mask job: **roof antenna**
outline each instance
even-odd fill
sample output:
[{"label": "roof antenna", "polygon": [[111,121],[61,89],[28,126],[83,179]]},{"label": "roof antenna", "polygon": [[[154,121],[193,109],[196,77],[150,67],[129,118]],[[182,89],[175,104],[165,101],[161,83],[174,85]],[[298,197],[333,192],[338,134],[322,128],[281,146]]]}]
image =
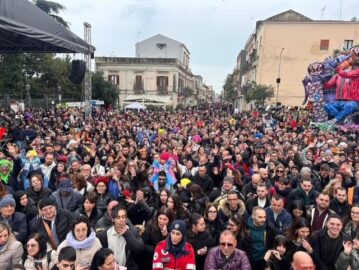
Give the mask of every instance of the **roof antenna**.
[{"label": "roof antenna", "polygon": [[324,6],[321,10],[321,20],[323,20],[324,11],[326,10],[327,6]]},{"label": "roof antenna", "polygon": [[342,20],[342,5],[343,1],[341,0],[340,1],[340,9],[339,20]]}]

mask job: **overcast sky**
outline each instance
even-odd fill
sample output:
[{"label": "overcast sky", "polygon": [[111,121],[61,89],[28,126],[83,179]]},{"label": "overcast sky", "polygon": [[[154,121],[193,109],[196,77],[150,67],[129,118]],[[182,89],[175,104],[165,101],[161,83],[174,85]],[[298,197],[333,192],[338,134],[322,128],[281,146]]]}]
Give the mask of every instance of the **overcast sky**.
[{"label": "overcast sky", "polygon": [[342,1],[341,19],[348,20],[355,16],[359,17],[359,0],[217,0],[80,0],[53,0],[64,5],[67,9],[60,14],[66,21],[70,22],[72,31],[83,38],[83,22],[86,21],[92,25],[92,43],[96,48],[95,56],[135,57],[135,43],[159,33],[184,43],[190,51],[191,55],[190,63],[193,73],[202,75],[206,83],[212,85],[218,93],[221,91],[224,80],[227,74],[233,71],[238,53],[242,49],[248,37],[253,31],[256,21],[265,19],[281,12],[291,9],[313,19],[338,20],[340,16],[340,9]]}]

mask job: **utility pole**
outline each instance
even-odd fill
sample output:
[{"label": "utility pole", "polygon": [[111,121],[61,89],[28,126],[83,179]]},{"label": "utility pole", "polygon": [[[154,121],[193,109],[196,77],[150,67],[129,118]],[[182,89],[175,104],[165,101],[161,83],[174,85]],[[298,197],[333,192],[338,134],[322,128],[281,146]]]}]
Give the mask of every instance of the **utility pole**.
[{"label": "utility pole", "polygon": [[278,76],[276,80],[277,84],[277,88],[276,101],[278,104],[279,88],[281,80],[280,74],[281,70],[281,61],[282,55],[284,48],[282,48],[280,54],[279,59],[279,63]]}]

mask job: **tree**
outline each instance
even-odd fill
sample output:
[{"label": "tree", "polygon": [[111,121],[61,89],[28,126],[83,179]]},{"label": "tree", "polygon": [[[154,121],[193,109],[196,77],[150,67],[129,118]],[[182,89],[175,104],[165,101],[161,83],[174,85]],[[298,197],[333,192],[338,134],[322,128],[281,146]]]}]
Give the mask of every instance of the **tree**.
[{"label": "tree", "polygon": [[265,105],[265,102],[273,98],[274,96],[274,90],[273,86],[261,85],[262,84],[257,85],[254,81],[252,83],[247,85],[249,87],[248,88],[244,96],[247,103],[254,101],[256,107],[263,106]]},{"label": "tree", "polygon": [[103,100],[105,103],[105,105],[110,105],[110,104],[114,105],[117,103],[119,95],[118,90],[116,86],[109,82],[104,80],[104,77],[103,72],[96,71],[98,72],[93,73],[92,76],[92,98],[95,99]]},{"label": "tree", "polygon": [[233,73],[229,73],[226,78],[223,86],[224,100],[229,101],[236,93],[234,79],[234,75]]},{"label": "tree", "polygon": [[66,9],[65,6],[62,5],[56,2],[44,0],[33,0],[33,3],[42,10],[49,15],[66,27],[69,28],[69,23],[67,22],[61,17],[58,14],[62,11]]}]

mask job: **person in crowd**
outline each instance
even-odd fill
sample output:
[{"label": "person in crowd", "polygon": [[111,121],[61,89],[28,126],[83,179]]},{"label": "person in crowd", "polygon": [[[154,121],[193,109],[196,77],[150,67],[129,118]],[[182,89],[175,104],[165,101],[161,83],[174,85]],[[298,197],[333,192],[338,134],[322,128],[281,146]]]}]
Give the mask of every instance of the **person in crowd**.
[{"label": "person in crowd", "polygon": [[274,226],[276,230],[276,234],[282,234],[287,231],[290,226],[292,223],[292,217],[288,211],[284,208],[284,200],[282,196],[278,194],[271,197],[271,206],[265,209],[268,221],[272,223]]},{"label": "person in crowd", "polygon": [[224,204],[220,205],[219,204],[219,209],[218,216],[222,224],[223,224],[227,225],[228,221],[229,218],[234,215],[241,215],[246,219],[248,215],[247,214],[245,206],[245,203],[241,200],[239,198],[238,192],[234,191],[231,191],[227,193],[227,200],[222,203]]},{"label": "person in crowd", "polygon": [[186,270],[196,269],[195,260],[195,253],[191,244],[187,242],[186,237],[186,223],[182,220],[174,220],[170,226],[169,233],[166,239],[158,243],[154,251],[152,269],[155,270],[171,269]]},{"label": "person in crowd", "polygon": [[205,263],[205,270],[231,269],[246,270],[250,270],[252,269],[248,258],[245,252],[241,250],[236,248],[237,244],[235,235],[230,230],[226,230],[221,233],[220,238],[220,244],[209,251]]},{"label": "person in crowd", "polygon": [[92,192],[94,189],[93,185],[89,182],[86,181],[84,176],[81,174],[75,174],[71,176],[71,180],[73,188],[74,191],[79,193],[84,197],[88,192]]},{"label": "person in crowd", "polygon": [[181,219],[183,220],[188,219],[188,213],[184,206],[183,205],[181,200],[178,194],[174,193],[176,194],[171,194],[168,198],[167,203],[167,207],[173,210],[175,217],[173,218],[177,219]]},{"label": "person in crowd", "polygon": [[300,270],[305,269],[310,270],[314,270],[316,269],[316,265],[315,265],[311,256],[307,253],[302,251],[297,251],[293,256],[293,261],[291,264],[293,270]]},{"label": "person in crowd", "polygon": [[127,214],[133,225],[136,225],[143,224],[152,217],[152,210],[149,205],[148,202],[151,195],[150,194],[150,189],[148,188],[142,188],[137,190],[134,194],[135,196],[134,200],[126,200],[129,204],[127,208]]},{"label": "person in crowd", "polygon": [[68,210],[62,209],[57,207],[57,203],[50,197],[41,200],[38,205],[39,210],[41,214],[36,217],[30,222],[30,233],[40,233],[45,235],[47,239],[47,242],[51,245],[52,249],[56,250],[58,246],[61,242],[65,240],[67,234],[70,230],[72,219],[72,215]]},{"label": "person in crowd", "polygon": [[65,240],[58,246],[55,259],[57,260],[60,250],[64,247],[68,246],[72,246],[76,251],[76,257],[75,266],[80,265],[85,268],[87,268],[91,265],[94,254],[102,247],[100,241],[96,236],[95,231],[91,227],[89,222],[86,216],[79,216],[74,218],[70,230],[67,234]]},{"label": "person in crowd", "polygon": [[108,189],[108,185],[109,179],[105,177],[99,177],[94,180],[95,192],[97,195],[97,207],[101,212],[105,212],[106,210],[106,208],[109,202],[113,199],[111,194],[109,190]]},{"label": "person in crowd", "polygon": [[350,237],[344,233],[342,231],[343,224],[340,216],[336,214],[330,214],[327,219],[326,227],[320,230],[313,234],[310,243],[313,249],[310,253],[313,252],[316,258],[316,262],[319,269],[335,270],[335,264],[340,254],[343,250],[343,243],[350,240]]},{"label": "person in crowd", "polygon": [[38,214],[38,210],[37,207],[32,199],[28,197],[25,191],[23,190],[17,190],[14,195],[15,203],[16,201],[16,206],[15,211],[26,215],[26,219],[27,223],[31,223],[29,222]]},{"label": "person in crowd", "polygon": [[92,270],[115,270],[119,269],[115,258],[114,253],[111,249],[105,248],[100,248],[95,254],[91,265],[89,269]]},{"label": "person in crowd", "polygon": [[359,204],[357,203],[353,205],[352,206],[349,212],[350,213],[345,222],[344,228],[344,232],[348,235],[353,239],[358,231],[359,231]]},{"label": "person in crowd", "polygon": [[288,206],[288,211],[291,215],[293,219],[293,220],[300,217],[306,217],[306,208],[303,201],[299,200],[293,200]]},{"label": "person in crowd", "polygon": [[236,237],[237,243],[236,248],[237,248],[246,252],[248,252],[250,244],[249,232],[247,229],[246,223],[244,218],[240,215],[235,215],[230,217],[228,222],[227,229],[234,233]]},{"label": "person in crowd", "polygon": [[359,269],[359,234],[358,231],[352,241],[347,241],[343,243],[344,250],[341,252],[335,264],[335,269],[337,270],[358,269]]},{"label": "person in crowd", "polygon": [[287,258],[290,263],[293,259],[293,256],[295,252],[299,251],[310,252],[313,250],[312,246],[310,245],[311,233],[311,227],[307,219],[303,217],[298,217],[298,218],[294,220],[292,224],[287,233],[289,241],[289,243],[287,251]]},{"label": "person in crowd", "polygon": [[160,190],[156,199],[157,203],[155,204],[157,205],[156,209],[159,209],[164,206],[167,207],[167,202],[168,198],[171,194],[171,192],[170,191],[166,189],[161,189],[163,190]]},{"label": "person in crowd", "polygon": [[0,221],[6,222],[11,228],[13,235],[15,235],[16,239],[21,242],[24,242],[26,239],[28,231],[28,226],[25,214],[19,212],[15,212],[16,204],[15,199],[10,195],[9,195],[5,197],[0,201]]},{"label": "person in crowd", "polygon": [[98,237],[101,241],[102,247],[109,248],[114,252],[115,259],[120,266],[126,267],[129,269],[138,269],[137,261],[136,263],[135,259],[136,255],[140,254],[144,250],[144,245],[143,241],[138,232],[128,220],[127,215],[126,208],[122,205],[117,205],[112,211],[113,226],[105,230],[98,233]]},{"label": "person in crowd", "polygon": [[312,231],[315,232],[325,227],[326,221],[329,215],[330,214],[334,213],[333,211],[329,209],[330,198],[328,194],[324,192],[320,193],[316,200],[316,204],[307,208],[307,217],[311,224]]},{"label": "person in crowd", "polygon": [[208,231],[214,240],[216,245],[218,245],[220,233],[222,231],[225,229],[225,225],[221,223],[221,222],[218,217],[218,210],[217,205],[212,203],[208,203],[204,213],[204,218],[206,223],[206,227]]},{"label": "person in crowd", "polygon": [[190,217],[189,223],[190,227],[187,231],[187,240],[192,246],[195,252],[196,269],[203,270],[206,256],[210,248],[215,245],[215,243],[212,237],[206,229],[206,225],[203,216],[197,213],[193,213]]},{"label": "person in crowd", "polygon": [[31,235],[27,241],[26,246],[25,254],[24,252],[23,264],[26,270],[39,270],[37,269],[45,270],[49,270],[55,265],[56,261],[55,256],[55,252],[51,248],[48,252],[46,237],[41,234],[36,233]]},{"label": "person in crowd", "polygon": [[330,209],[341,216],[343,218],[347,217],[349,214],[350,206],[347,201],[347,192],[345,188],[343,187],[339,187],[335,192],[335,196],[331,201],[329,205],[329,209]]},{"label": "person in crowd", "polygon": [[264,257],[265,253],[268,249],[272,248],[274,239],[276,235],[274,226],[269,222],[267,220],[266,212],[262,207],[257,206],[253,208],[252,216],[248,220],[247,225],[249,232],[249,236],[251,245],[249,246],[248,255],[253,269],[259,269],[263,268],[263,263],[262,258]]},{"label": "person in crowd", "polygon": [[99,210],[98,210],[96,206],[97,202],[97,194],[93,192],[88,192],[85,197],[81,207],[74,213],[74,216],[78,216],[81,215],[86,216],[90,224],[91,228],[95,229],[96,224],[98,221],[103,215],[103,213]]},{"label": "person in crowd", "polygon": [[62,178],[59,182],[58,189],[52,193],[51,197],[55,200],[59,208],[69,210],[67,211],[74,212],[79,209],[81,205],[83,200],[83,196],[78,192],[77,192],[73,189],[71,180],[67,178]]},{"label": "person in crowd", "polygon": [[37,173],[32,173],[30,176],[30,186],[26,191],[27,196],[33,200],[36,206],[39,202],[42,199],[47,198],[51,195],[52,191],[51,189],[44,187],[42,175],[41,174],[36,172]]},{"label": "person in crowd", "polygon": [[[67,161],[67,157],[63,155],[62,159],[58,159],[57,164],[55,167],[53,167],[50,173],[49,184],[49,188],[54,191],[57,190],[59,181],[62,176],[66,173],[66,169],[65,166]],[[65,157],[65,161],[64,159]]]},{"label": "person in crowd", "polygon": [[285,236],[281,235],[277,235],[274,240],[274,242],[273,249],[268,250],[265,254],[264,258],[263,258],[265,266],[264,270],[289,270],[291,266],[289,261],[287,259],[286,255],[288,248],[288,240]]},{"label": "person in crowd", "polygon": [[214,187],[214,183],[212,179],[207,173],[207,168],[205,164],[200,164],[202,165],[199,165],[197,173],[191,178],[192,182],[195,184],[199,185],[205,194],[208,195],[212,192]]},{"label": "person in crowd", "polygon": [[209,197],[210,201],[215,203],[220,204],[222,200],[226,200],[228,192],[233,190],[237,190],[234,184],[234,178],[235,177],[226,175],[223,179],[222,187],[220,188],[215,189],[210,193],[208,197]]},{"label": "person in crowd", "polygon": [[258,185],[262,180],[260,174],[253,174],[251,178],[251,181],[245,185],[242,191],[243,197],[244,195],[245,200],[247,200],[255,196],[256,196],[256,190]]},{"label": "person in crowd", "polygon": [[319,193],[315,190],[314,189],[311,178],[302,178],[299,186],[291,191],[288,195],[287,199],[287,203],[288,205],[294,200],[299,200],[303,201],[305,206],[315,204],[316,200],[317,197]]},{"label": "person in crowd", "polygon": [[158,210],[156,214],[151,221],[147,223],[144,233],[142,236],[144,243],[144,250],[142,254],[143,256],[143,265],[142,265],[144,269],[152,269],[152,262],[154,251],[156,246],[160,241],[165,240],[168,234],[170,225],[173,222],[174,214],[172,210],[164,206]]},{"label": "person in crowd", "polygon": [[0,269],[4,269],[12,265],[16,264],[20,264],[23,253],[23,248],[21,242],[17,241],[15,237],[11,232],[11,229],[9,225],[5,222],[1,221],[0,224]]},{"label": "person in crowd", "polygon": [[190,191],[191,195],[189,206],[187,207],[191,213],[197,213],[203,216],[206,205],[209,201],[208,197],[206,195],[201,188],[202,187],[196,184],[192,184],[190,187]]},{"label": "person in crowd", "polygon": [[107,206],[107,210],[103,215],[97,222],[95,228],[97,233],[98,233],[109,228],[113,225],[112,217],[112,213],[113,209],[120,203],[117,201],[113,200],[112,202],[111,200]]},{"label": "person in crowd", "polygon": [[263,208],[266,208],[270,206],[270,199],[268,195],[268,191],[267,187],[265,183],[259,183],[257,186],[256,195],[251,198],[250,198],[245,202],[246,208],[248,215],[250,215],[252,214],[252,210],[255,206],[259,206]]},{"label": "person in crowd", "polygon": [[[60,251],[58,255],[57,261],[55,265],[50,269],[52,270],[75,270],[76,253],[75,249],[73,247],[69,246],[65,247],[63,247]],[[76,270],[85,270],[84,268],[79,265],[76,268]]]}]

